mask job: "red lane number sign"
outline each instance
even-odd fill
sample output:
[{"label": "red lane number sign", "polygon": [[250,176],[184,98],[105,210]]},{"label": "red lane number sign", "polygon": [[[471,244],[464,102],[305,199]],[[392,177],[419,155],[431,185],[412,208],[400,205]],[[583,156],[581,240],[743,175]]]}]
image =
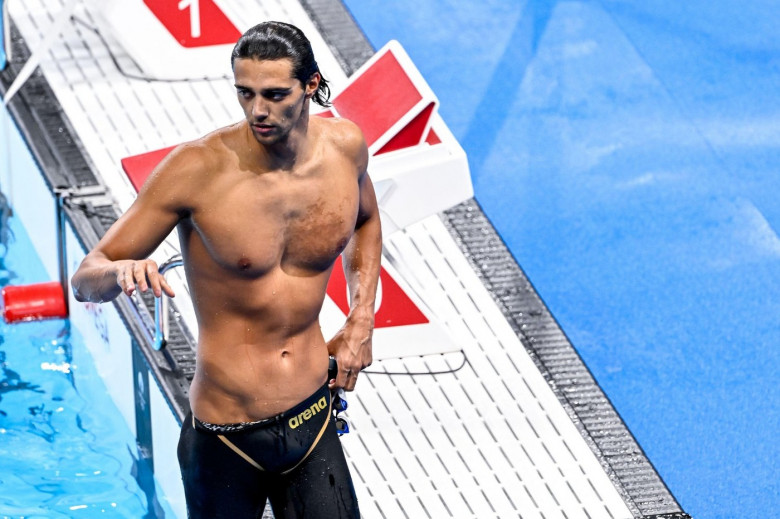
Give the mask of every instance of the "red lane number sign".
[{"label": "red lane number sign", "polygon": [[235,43],[241,35],[238,30],[214,2],[214,0],[143,0],[145,4],[179,44],[186,48],[193,48]]}]

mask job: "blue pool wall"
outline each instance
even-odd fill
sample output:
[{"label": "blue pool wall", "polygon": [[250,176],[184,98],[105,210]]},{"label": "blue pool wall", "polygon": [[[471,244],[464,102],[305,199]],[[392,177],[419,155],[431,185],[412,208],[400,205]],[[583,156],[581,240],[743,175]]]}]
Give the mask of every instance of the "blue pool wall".
[{"label": "blue pool wall", "polygon": [[39,282],[57,280],[59,275],[56,241],[56,207],[50,192],[28,147],[10,115],[4,108],[0,108],[0,189],[4,192],[13,211],[28,231],[33,245],[44,266],[46,275]]},{"label": "blue pool wall", "polygon": [[[111,398],[133,434],[137,437],[136,414],[140,412],[148,414],[148,423],[144,421],[144,427],[150,426],[152,459],[158,496],[172,509],[176,517],[186,518],[186,510],[182,484],[176,457],[176,448],[179,432],[179,424],[159,386],[152,378],[148,379],[143,406],[139,405],[138,377],[148,372],[148,367],[134,355],[136,345],[114,304],[93,305],[76,302],[70,293],[70,324],[83,338]],[[59,275],[57,248],[56,207],[53,197],[23,137],[6,110],[0,108],[0,188],[6,195],[16,217],[26,230],[32,244],[45,269],[45,274],[39,282],[57,280]],[[68,280],[85,256],[85,250],[69,223],[65,234]]]}]

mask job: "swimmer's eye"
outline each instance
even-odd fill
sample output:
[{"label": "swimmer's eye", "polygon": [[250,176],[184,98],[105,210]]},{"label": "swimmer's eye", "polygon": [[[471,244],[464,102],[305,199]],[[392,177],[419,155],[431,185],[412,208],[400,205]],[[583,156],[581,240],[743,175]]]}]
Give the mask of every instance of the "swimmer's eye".
[{"label": "swimmer's eye", "polygon": [[252,92],[246,89],[240,88],[237,89],[237,94],[241,97],[245,99],[248,99],[252,97]]},{"label": "swimmer's eye", "polygon": [[290,94],[291,90],[269,90],[262,93],[263,97],[269,100],[274,101],[280,101],[286,98]]}]

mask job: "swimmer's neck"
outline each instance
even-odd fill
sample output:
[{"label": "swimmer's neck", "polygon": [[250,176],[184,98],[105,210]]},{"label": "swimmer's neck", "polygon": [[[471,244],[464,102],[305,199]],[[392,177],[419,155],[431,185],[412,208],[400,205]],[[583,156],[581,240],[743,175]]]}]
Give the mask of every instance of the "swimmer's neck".
[{"label": "swimmer's neck", "polygon": [[298,162],[309,154],[310,146],[309,121],[308,109],[301,116],[297,123],[285,137],[271,144],[264,144],[254,139],[251,130],[247,127],[248,136],[257,144],[259,153],[258,160],[263,169],[292,171]]}]

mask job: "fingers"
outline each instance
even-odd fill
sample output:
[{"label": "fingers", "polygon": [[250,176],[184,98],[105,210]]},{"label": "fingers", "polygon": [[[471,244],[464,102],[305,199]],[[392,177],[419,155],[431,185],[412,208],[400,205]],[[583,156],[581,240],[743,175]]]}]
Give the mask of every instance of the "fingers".
[{"label": "fingers", "polygon": [[346,380],[344,387],[345,391],[353,391],[356,385],[358,375],[359,371],[348,370],[345,372]]},{"label": "fingers", "polygon": [[360,366],[360,364],[358,368],[348,368],[343,371],[344,379],[344,385],[340,387],[343,387],[347,391],[353,391],[356,385],[359,373],[364,369],[371,365],[371,361],[369,361]]},{"label": "fingers", "polygon": [[336,388],[343,388],[347,390],[348,385],[351,374],[351,370],[345,367],[343,368],[340,367],[336,380],[335,384],[334,384]]},{"label": "fingers", "polygon": [[368,367],[372,364],[372,360],[370,356],[368,360],[363,362],[362,366],[358,369],[351,369],[347,370],[346,377],[346,382],[344,388],[347,391],[353,391],[356,385],[358,376],[361,371]]},{"label": "fingers", "polygon": [[347,367],[345,360],[341,362],[337,362],[338,369],[336,373],[336,378],[330,378],[328,382],[330,389],[337,389],[342,388],[348,391],[354,390],[358,374],[360,370]]},{"label": "fingers", "polygon": [[[144,266],[145,276],[145,281],[147,280],[153,291],[155,297],[161,297],[163,292],[170,297],[174,297],[175,295],[172,289],[168,284],[164,276],[159,273],[157,264],[152,261],[146,261]],[[145,291],[144,287],[140,285],[142,291]]]},{"label": "fingers", "polygon": [[137,289],[144,293],[151,288],[155,297],[161,297],[163,293],[170,297],[174,297],[175,293],[163,276],[159,273],[157,264],[151,260],[144,260],[142,261],[130,261],[118,262],[117,275],[117,283],[125,294],[129,296]]},{"label": "fingers", "polygon": [[350,341],[345,332],[346,327],[335,334],[327,344],[328,353],[336,359],[337,370],[335,377],[329,375],[329,388],[334,389],[342,388],[346,391],[354,391],[360,371],[371,365],[373,359],[372,354],[372,343],[370,333],[367,338],[354,338],[355,334],[349,334],[353,337]]},{"label": "fingers", "polygon": [[122,262],[117,269],[117,283],[125,294],[129,296],[134,292],[136,287],[133,275],[133,264]]},{"label": "fingers", "polygon": [[[176,296],[173,290],[168,284],[164,277],[160,275],[159,278],[160,282],[160,286],[163,292],[167,295],[172,298]],[[157,295],[157,293],[154,294]],[[160,297],[160,295],[157,296]]]},{"label": "fingers", "polygon": [[147,291],[149,287],[147,280],[147,267],[146,262],[134,262],[132,265],[133,276],[137,284],[139,289],[143,292]]}]

